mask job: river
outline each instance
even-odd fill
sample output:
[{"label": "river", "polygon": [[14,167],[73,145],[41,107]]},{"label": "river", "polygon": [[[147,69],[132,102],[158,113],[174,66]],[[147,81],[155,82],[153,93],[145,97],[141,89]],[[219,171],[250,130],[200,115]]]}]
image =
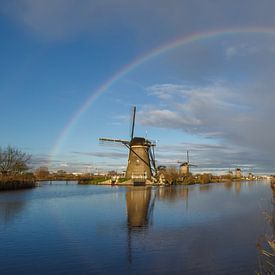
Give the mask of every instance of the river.
[{"label": "river", "polygon": [[255,274],[259,269],[259,251],[255,245],[259,242],[264,242],[263,235],[272,234],[272,225],[267,221],[265,213],[272,213],[273,209],[272,199],[273,195],[269,182],[250,182],[168,187],[122,187],[79,185],[73,182],[65,183],[61,182],[44,183],[35,189],[0,193],[0,274],[7,274],[128,274]]}]

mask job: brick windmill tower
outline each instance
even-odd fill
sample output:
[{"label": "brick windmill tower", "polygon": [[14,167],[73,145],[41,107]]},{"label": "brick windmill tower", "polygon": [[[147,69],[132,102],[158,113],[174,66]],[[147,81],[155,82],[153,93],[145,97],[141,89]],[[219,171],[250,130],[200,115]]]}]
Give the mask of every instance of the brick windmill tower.
[{"label": "brick windmill tower", "polygon": [[180,172],[182,175],[186,175],[190,174],[190,167],[197,167],[197,165],[191,164],[190,165],[189,156],[189,151],[187,151],[187,156],[186,154],[187,160],[186,162],[182,162],[178,161],[179,164],[180,162]]},{"label": "brick windmill tower", "polygon": [[106,138],[101,138],[98,140],[105,142],[114,142],[121,143],[129,149],[128,162],[126,173],[126,178],[131,179],[134,185],[144,184],[148,181],[152,181],[153,177],[156,173],[155,155],[154,152],[155,143],[143,137],[134,137],[135,120],[136,112],[136,107],[134,107],[133,110],[130,141],[126,140]]}]

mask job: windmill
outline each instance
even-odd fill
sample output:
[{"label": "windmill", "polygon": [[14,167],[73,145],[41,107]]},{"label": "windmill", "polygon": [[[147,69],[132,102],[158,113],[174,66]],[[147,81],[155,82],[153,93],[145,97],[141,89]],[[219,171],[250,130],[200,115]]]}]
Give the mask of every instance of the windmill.
[{"label": "windmill", "polygon": [[187,156],[186,154],[187,159],[188,160],[184,162],[178,161],[179,164],[180,162],[180,172],[184,175],[188,175],[190,173],[189,168],[190,167],[197,167],[197,165],[191,164],[190,165],[189,156],[189,152],[187,149]]},{"label": "windmill", "polygon": [[128,159],[128,163],[126,171],[126,178],[131,179],[134,184],[141,184],[146,183],[146,180],[152,181],[152,179],[156,174],[157,170],[156,168],[155,159],[154,148],[156,144],[146,138],[142,137],[134,137],[135,124],[136,108],[134,105],[133,110],[131,129],[130,140],[115,139],[107,138],[101,138],[98,140],[105,142],[113,142],[120,143],[127,147],[129,151]]}]

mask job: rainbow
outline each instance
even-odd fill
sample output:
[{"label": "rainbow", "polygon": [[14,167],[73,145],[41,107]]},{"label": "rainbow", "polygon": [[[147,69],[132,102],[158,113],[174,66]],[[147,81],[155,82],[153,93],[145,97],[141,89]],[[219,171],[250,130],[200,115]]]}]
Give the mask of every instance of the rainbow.
[{"label": "rainbow", "polygon": [[116,72],[110,77],[100,86],[91,95],[84,103],[74,114],[63,129],[59,135],[50,153],[49,163],[51,163],[52,158],[57,154],[65,140],[72,130],[77,123],[80,118],[85,112],[92,104],[95,100],[119,80],[127,74],[146,62],[155,58],[163,54],[180,47],[202,40],[224,35],[233,35],[237,34],[246,33],[275,34],[275,29],[267,27],[250,27],[248,28],[222,29],[208,31],[204,32],[192,33],[188,35],[179,37],[171,41],[165,43],[139,56],[134,59],[129,63],[125,65]]}]

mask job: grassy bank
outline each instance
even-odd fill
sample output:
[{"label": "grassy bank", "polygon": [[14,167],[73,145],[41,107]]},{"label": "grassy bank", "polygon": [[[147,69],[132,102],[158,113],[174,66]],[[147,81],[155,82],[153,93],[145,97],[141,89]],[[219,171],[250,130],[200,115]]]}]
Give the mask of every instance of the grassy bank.
[{"label": "grassy bank", "polygon": [[105,181],[109,178],[103,177],[96,177],[94,178],[85,178],[87,179],[83,178],[78,180],[78,184],[84,184],[82,185],[89,184],[95,184],[95,185]]},{"label": "grassy bank", "polygon": [[15,190],[25,189],[32,188],[36,186],[36,182],[35,178],[26,176],[7,176],[3,177],[4,176],[0,177],[0,191]]}]

